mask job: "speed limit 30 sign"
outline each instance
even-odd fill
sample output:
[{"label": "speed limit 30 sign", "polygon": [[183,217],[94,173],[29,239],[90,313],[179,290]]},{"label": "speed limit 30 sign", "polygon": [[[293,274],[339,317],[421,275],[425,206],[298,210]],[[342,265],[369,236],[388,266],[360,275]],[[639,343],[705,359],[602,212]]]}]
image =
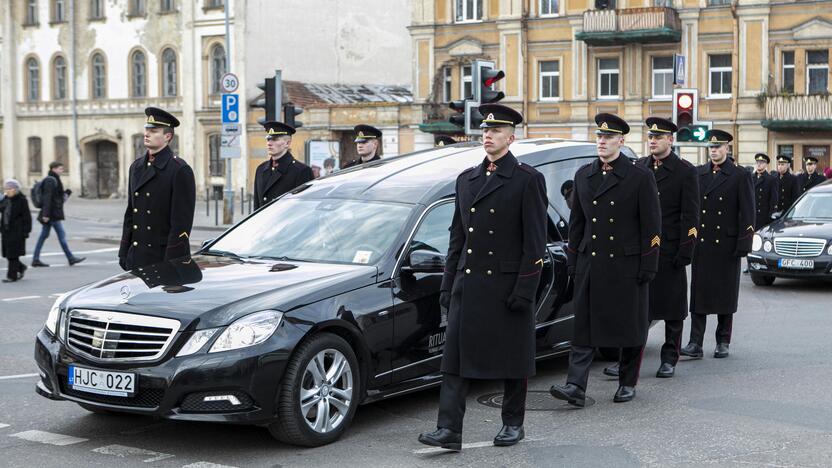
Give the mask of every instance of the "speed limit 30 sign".
[{"label": "speed limit 30 sign", "polygon": [[222,89],[224,93],[232,93],[237,90],[239,85],[239,81],[236,75],[230,72],[224,74],[221,79]]}]

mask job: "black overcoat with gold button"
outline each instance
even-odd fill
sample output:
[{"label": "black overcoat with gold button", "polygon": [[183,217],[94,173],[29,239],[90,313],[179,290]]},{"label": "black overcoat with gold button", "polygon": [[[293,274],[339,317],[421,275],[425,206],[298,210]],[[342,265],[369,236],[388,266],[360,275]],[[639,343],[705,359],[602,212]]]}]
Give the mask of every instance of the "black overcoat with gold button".
[{"label": "black overcoat with gold button", "polygon": [[729,157],[716,172],[710,162],[698,167],[700,194],[700,218],[699,241],[694,253],[692,269],[690,312],[698,314],[734,314],[737,309],[739,289],[741,258],[750,253],[754,233],[755,209],[752,175],[745,170],[736,166]]},{"label": "black overcoat with gold button", "polygon": [[816,172],[811,174],[804,172],[795,177],[797,177],[798,196],[825,181],[826,179],[824,176]]},{"label": "black overcoat with gold button", "polygon": [[771,215],[777,210],[778,196],[777,177],[765,171],[761,173],[754,172],[753,177],[755,196],[755,229],[759,229],[771,223]]},{"label": "black overcoat with gold button", "polygon": [[131,269],[175,258],[190,255],[190,246],[189,237],[192,229],[195,206],[195,183],[193,171],[187,163],[173,154],[168,146],[155,155],[154,161],[150,162],[148,155],[138,159],[131,164],[129,172],[128,191],[128,202],[124,217],[122,240],[119,251],[119,257],[126,259],[127,268]]},{"label": "black overcoat with gold button", "polygon": [[639,159],[639,163],[653,172],[657,184],[662,217],[661,238],[658,272],[649,287],[649,320],[684,320],[688,312],[688,286],[686,266],[691,263],[696,242],[699,222],[699,203],[698,172],[694,165],[672,153],[663,159],[661,165],[657,165],[652,156]]},{"label": "black overcoat with gold button", "polygon": [[450,230],[450,242],[441,289],[452,292],[441,371],[467,378],[488,379],[509,379],[530,377],[535,373],[535,306],[524,312],[508,309],[507,300],[512,294],[526,299],[534,305],[546,250],[547,202],[545,179],[536,169],[521,163],[509,152],[497,161],[497,171],[488,175],[486,162],[461,173],[456,182],[455,212]]},{"label": "black overcoat with gold button", "polygon": [[294,159],[292,154],[288,152],[279,159],[277,167],[272,167],[271,158],[257,166],[255,174],[254,187],[254,206],[255,210],[273,200],[305,183],[315,179],[310,167]]},{"label": "black overcoat with gold button", "polygon": [[612,163],[613,169],[603,174],[600,158],[580,168],[574,176],[573,207],[570,216],[567,255],[569,269],[575,272],[573,300],[575,314],[573,343],[583,346],[620,347],[644,346],[648,331],[648,283],[638,283],[639,272],[657,272],[661,239],[661,215],[656,182],[651,170],[620,155]]},{"label": "black overcoat with gold button", "polygon": [[790,172],[786,172],[788,173],[775,175],[777,182],[778,196],[777,211],[784,212],[789,209],[797,198],[801,193],[800,189],[798,185],[798,180],[796,176]]}]

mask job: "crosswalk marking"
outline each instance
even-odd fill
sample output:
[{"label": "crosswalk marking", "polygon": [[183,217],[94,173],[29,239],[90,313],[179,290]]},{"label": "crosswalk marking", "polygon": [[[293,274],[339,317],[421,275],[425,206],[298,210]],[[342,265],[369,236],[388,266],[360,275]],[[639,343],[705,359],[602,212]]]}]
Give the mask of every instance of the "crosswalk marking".
[{"label": "crosswalk marking", "polygon": [[172,458],[176,455],[162,453],[139,448],[120,445],[116,444],[113,444],[93,449],[92,452],[108,455],[112,455],[121,458],[136,456],[147,457],[142,460],[145,463],[151,463],[167,459]]},{"label": "crosswalk marking", "polygon": [[0,423],[0,429],[8,427],[10,427],[10,425],[8,424]]},{"label": "crosswalk marking", "polygon": [[186,465],[184,465],[180,468],[238,468],[233,466],[218,464],[213,463],[204,461],[200,461]]},{"label": "crosswalk marking", "polygon": [[10,435],[10,437],[13,437],[28,441],[59,446],[63,446],[86,442],[88,439],[36,430],[30,430]]},{"label": "crosswalk marking", "polygon": [[[462,450],[468,449],[488,447],[493,446],[493,441],[484,441],[482,442],[466,443],[462,444]],[[427,454],[441,452],[445,452],[449,450],[438,447],[431,447],[412,451],[415,454]],[[519,443],[534,442],[544,440],[537,438],[535,439],[525,439]]]},{"label": "crosswalk marking", "polygon": [[25,296],[10,298],[2,299],[3,302],[9,302],[26,300],[39,298],[42,296],[35,295],[33,296]]},{"label": "crosswalk marking", "polygon": [[39,375],[36,373],[33,373],[29,374],[21,374],[4,376],[0,376],[0,380],[8,380],[24,378],[36,377]]},{"label": "crosswalk marking", "polygon": [[[75,255],[81,255],[101,253],[111,252],[115,252],[119,250],[118,246],[111,248],[104,248],[91,250],[81,251],[76,251],[72,253]],[[56,252],[51,252],[41,253],[40,257],[51,256],[59,256],[66,255],[61,251]],[[21,258],[31,258],[31,255],[27,255]]]}]

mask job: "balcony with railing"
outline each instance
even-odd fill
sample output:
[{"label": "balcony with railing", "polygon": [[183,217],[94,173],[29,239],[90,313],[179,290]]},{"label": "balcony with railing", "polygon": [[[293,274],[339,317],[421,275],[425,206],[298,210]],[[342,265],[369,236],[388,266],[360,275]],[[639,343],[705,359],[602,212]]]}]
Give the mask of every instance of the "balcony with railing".
[{"label": "balcony with railing", "polygon": [[788,95],[764,96],[765,118],[761,123],[763,127],[776,131],[827,131],[832,130],[832,94],[817,94],[815,95]]},{"label": "balcony with railing", "polygon": [[583,30],[575,35],[577,40],[581,40],[592,46],[602,46],[632,43],[678,43],[681,39],[681,24],[677,11],[673,8],[663,7],[590,10],[585,12],[583,18]]}]

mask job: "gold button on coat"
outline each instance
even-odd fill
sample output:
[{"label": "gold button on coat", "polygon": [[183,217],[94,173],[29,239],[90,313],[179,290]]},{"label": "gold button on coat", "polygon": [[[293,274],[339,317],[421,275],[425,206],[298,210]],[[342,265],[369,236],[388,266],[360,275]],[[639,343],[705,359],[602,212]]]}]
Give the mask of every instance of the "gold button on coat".
[{"label": "gold button on coat", "polygon": [[472,254],[472,249],[467,249],[467,253],[470,254]]},{"label": "gold button on coat", "polygon": [[473,206],[470,210],[473,214],[476,210]]},{"label": "gold button on coat", "polygon": [[469,269],[467,269],[465,270],[466,274],[470,274],[471,272],[471,270]]},{"label": "gold button on coat", "polygon": [[469,232],[473,232],[474,231],[473,227],[469,227]]}]

